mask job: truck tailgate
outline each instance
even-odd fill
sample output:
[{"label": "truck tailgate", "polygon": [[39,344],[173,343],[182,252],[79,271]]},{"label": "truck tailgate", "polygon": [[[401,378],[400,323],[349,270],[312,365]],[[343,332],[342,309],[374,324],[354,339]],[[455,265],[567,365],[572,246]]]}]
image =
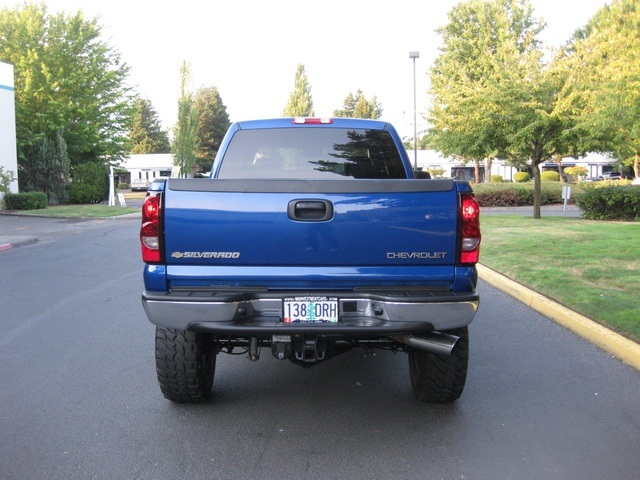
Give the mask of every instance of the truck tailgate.
[{"label": "truck tailgate", "polygon": [[354,266],[359,267],[424,265],[443,266],[455,263],[457,218],[457,198],[452,181],[396,180],[362,180],[355,182],[334,181],[248,180],[170,180],[165,191],[164,206],[164,230],[173,233],[165,239],[166,265],[262,266]]}]

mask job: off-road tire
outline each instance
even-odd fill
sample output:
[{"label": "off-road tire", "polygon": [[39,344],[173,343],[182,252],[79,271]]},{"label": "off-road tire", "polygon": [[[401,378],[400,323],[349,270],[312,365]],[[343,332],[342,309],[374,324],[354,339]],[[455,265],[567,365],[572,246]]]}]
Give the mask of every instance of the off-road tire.
[{"label": "off-road tire", "polygon": [[207,345],[204,335],[182,330],[161,328],[157,326],[155,340],[155,354],[157,375],[161,391],[166,398],[174,402],[199,402],[205,400],[210,394],[213,384],[217,351],[213,346]]},{"label": "off-road tire", "polygon": [[442,332],[460,337],[452,356],[434,354],[426,351],[415,350],[408,353],[410,380],[415,397],[424,402],[435,403],[449,403],[455,401],[461,396],[466,382],[469,351],[469,336],[467,327]]}]

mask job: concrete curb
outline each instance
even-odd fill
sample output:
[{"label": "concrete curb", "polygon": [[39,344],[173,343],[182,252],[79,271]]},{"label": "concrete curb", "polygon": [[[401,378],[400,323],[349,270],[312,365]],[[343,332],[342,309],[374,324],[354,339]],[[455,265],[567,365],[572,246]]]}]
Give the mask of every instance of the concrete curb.
[{"label": "concrete curb", "polygon": [[38,238],[34,236],[16,236],[6,237],[0,236],[0,251],[10,250],[10,249],[33,244],[37,242]]},{"label": "concrete curb", "polygon": [[636,369],[640,371],[640,345],[618,334],[594,321],[571,310],[541,294],[537,293],[483,265],[479,264],[477,266],[479,277],[533,309],[568,329]]}]

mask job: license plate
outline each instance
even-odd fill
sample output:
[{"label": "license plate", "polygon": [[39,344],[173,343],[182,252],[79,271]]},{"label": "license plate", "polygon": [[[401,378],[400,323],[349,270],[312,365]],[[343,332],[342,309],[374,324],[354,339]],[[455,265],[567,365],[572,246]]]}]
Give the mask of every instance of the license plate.
[{"label": "license plate", "polygon": [[286,323],[338,323],[338,302],[337,298],[331,297],[295,297],[293,298],[285,298],[283,301],[283,321]]}]

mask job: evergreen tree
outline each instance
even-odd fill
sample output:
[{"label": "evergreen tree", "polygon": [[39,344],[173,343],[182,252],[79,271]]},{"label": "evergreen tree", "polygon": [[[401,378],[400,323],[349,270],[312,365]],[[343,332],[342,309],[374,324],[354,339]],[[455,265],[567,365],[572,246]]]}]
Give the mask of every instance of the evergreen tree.
[{"label": "evergreen tree", "polygon": [[382,106],[377,102],[377,98],[374,96],[371,100],[367,100],[364,96],[362,91],[358,89],[355,96],[350,92],[344,101],[343,108],[339,110],[334,110],[333,115],[336,117],[363,118],[370,119],[379,119],[382,115]]},{"label": "evergreen tree", "polygon": [[181,84],[181,93],[178,102],[178,120],[174,130],[174,141],[172,147],[172,152],[174,156],[174,165],[179,167],[181,177],[189,176],[195,163],[195,154],[197,127],[197,118],[193,106],[193,96],[190,90],[191,76],[190,66],[185,60],[180,70]]},{"label": "evergreen tree", "polygon": [[131,154],[145,154],[166,153],[170,153],[170,144],[167,132],[162,129],[157,113],[149,100],[138,96],[134,102],[134,113],[129,135],[132,143]]},{"label": "evergreen tree", "polygon": [[217,88],[213,86],[197,89],[194,100],[194,108],[197,115],[197,134],[196,149],[195,153],[198,164],[203,171],[209,171],[225,134],[231,124],[227,111]]},{"label": "evergreen tree", "polygon": [[70,162],[67,152],[67,147],[61,131],[57,131],[54,139],[41,135],[30,144],[24,147],[24,157],[21,163],[21,171],[19,177],[19,184],[22,191],[34,191],[46,193],[49,203],[61,202],[65,197],[65,191],[69,181]]},{"label": "evergreen tree", "polygon": [[306,74],[304,65],[299,64],[296,71],[294,91],[291,94],[282,116],[289,117],[310,117],[314,116],[314,110],[311,92],[311,88]]}]

